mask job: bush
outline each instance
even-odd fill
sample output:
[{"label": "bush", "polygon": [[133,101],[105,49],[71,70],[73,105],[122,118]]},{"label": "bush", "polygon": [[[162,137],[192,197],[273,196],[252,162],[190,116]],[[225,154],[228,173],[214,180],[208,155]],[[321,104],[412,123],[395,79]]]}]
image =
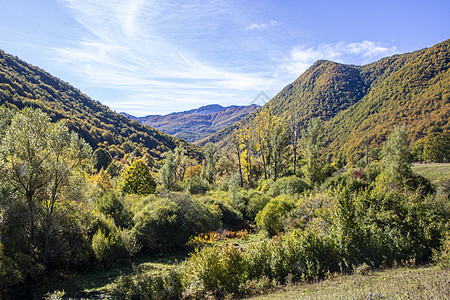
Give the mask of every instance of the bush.
[{"label": "bush", "polygon": [[268,193],[269,196],[274,197],[281,195],[291,195],[300,194],[304,192],[305,190],[310,189],[310,186],[303,180],[294,175],[293,176],[285,177],[279,179],[270,186]]},{"label": "bush", "polygon": [[218,200],[206,198],[206,199],[202,200],[206,203],[217,206],[221,214],[221,218],[220,220],[224,228],[235,230],[241,229],[245,226],[245,222],[242,213],[241,213],[226,203]]},{"label": "bush", "polygon": [[160,299],[179,299],[182,297],[181,282],[177,273],[173,271],[167,276],[161,276],[146,274],[140,274],[132,276],[121,276],[116,280],[115,285],[112,291],[112,298],[121,300]]},{"label": "bush", "polygon": [[200,250],[196,250],[181,267],[182,281],[185,291],[183,295],[186,297],[199,298],[204,298],[209,292],[216,296],[235,295],[239,295],[240,291],[240,284],[244,282],[246,277],[245,268],[245,262],[240,250],[231,245],[229,246],[204,248]]},{"label": "bush", "polygon": [[263,210],[258,213],[256,217],[256,223],[258,227],[266,232],[268,236],[273,236],[280,232],[284,231],[284,221],[288,213],[295,207],[294,203],[290,197],[284,196],[279,196],[270,200]]},{"label": "bush", "polygon": [[139,240],[143,247],[148,250],[167,249],[184,245],[189,240],[189,229],[186,225],[183,213],[178,205],[172,201],[165,200],[161,199],[151,203],[148,205],[139,213],[134,218],[135,225],[134,229]]},{"label": "bush", "polygon": [[444,237],[442,240],[442,244],[439,250],[434,249],[433,254],[433,260],[440,266],[445,269],[449,270],[450,268],[450,233],[446,232]]},{"label": "bush", "polygon": [[128,228],[132,227],[132,213],[125,208],[123,197],[119,194],[115,192],[110,192],[97,200],[97,205],[98,211],[105,215],[110,216],[114,219],[114,223],[119,227],[124,228]]},{"label": "bush", "polygon": [[97,259],[100,263],[107,262],[114,262],[119,260],[125,258],[132,256],[139,251],[140,248],[137,244],[136,239],[132,233],[128,230],[121,230],[117,229],[107,235],[103,231],[99,229],[96,234],[92,237],[92,248]]},{"label": "bush", "polygon": [[245,196],[248,199],[247,204],[248,202],[246,209],[246,216],[250,221],[254,221],[256,217],[256,216],[266,205],[269,201],[269,197],[264,194],[264,193],[252,190],[247,192]]},{"label": "bush", "polygon": [[24,279],[23,275],[17,263],[11,258],[6,256],[3,252],[3,246],[0,242],[0,297],[1,299],[3,294],[5,296],[9,294],[11,288],[18,284],[23,283]]},{"label": "bush", "polygon": [[193,178],[191,178],[186,180],[184,183],[186,191],[193,195],[195,195],[199,194],[204,195],[209,189],[210,188],[208,182],[205,181],[197,177]]},{"label": "bush", "polygon": [[205,232],[219,228],[221,224],[220,219],[222,215],[218,206],[206,204],[194,199],[187,195],[174,193],[169,193],[166,198],[159,199],[149,203],[136,214],[134,219],[135,225],[134,229],[141,243],[148,250],[169,249],[182,246],[189,240],[190,236],[198,233]]}]

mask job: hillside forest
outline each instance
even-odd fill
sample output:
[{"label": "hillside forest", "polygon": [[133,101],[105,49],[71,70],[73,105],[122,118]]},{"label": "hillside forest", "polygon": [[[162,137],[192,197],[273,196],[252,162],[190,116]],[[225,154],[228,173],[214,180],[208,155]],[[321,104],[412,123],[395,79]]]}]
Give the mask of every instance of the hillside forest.
[{"label": "hillside forest", "polygon": [[[0,299],[59,297],[65,293],[57,287],[60,280],[79,274],[92,272],[141,257],[149,258],[183,252],[183,258],[167,271],[156,274],[137,269],[132,273],[120,276],[99,296],[117,299],[212,299],[249,297],[280,284],[321,280],[336,274],[347,274],[380,268],[434,263],[447,271],[450,267],[450,177],[441,174],[431,181],[413,170],[413,163],[448,163],[450,156],[450,135],[448,131],[448,76],[448,41],[435,47],[391,59],[405,60],[384,77],[366,77],[365,93],[329,103],[333,116],[325,114],[323,109],[311,114],[282,114],[280,96],[220,133],[227,144],[206,142],[199,146],[191,145],[115,113],[56,78],[9,55],[1,53],[0,100]],[[385,114],[388,124],[380,136],[359,145],[352,134],[367,123],[358,112],[367,111],[367,105],[378,102],[380,109],[366,115],[367,120],[387,113],[383,105],[395,105],[404,100],[403,93],[410,100],[424,99],[432,105],[418,108],[421,117],[432,111],[434,127],[429,128],[427,123],[407,123]],[[404,65],[418,65],[416,60],[432,53],[430,65],[439,66],[441,71],[427,75],[431,81],[409,82],[397,94],[395,78],[403,78]],[[218,244],[217,239],[233,236],[233,242]],[[240,238],[254,236],[252,242],[240,244]],[[377,101],[379,92],[388,99],[381,104]],[[380,85],[381,89],[369,88],[369,82]],[[319,62],[315,66],[327,66],[335,63]],[[412,124],[424,125],[420,133]],[[347,118],[353,118],[352,128]]]}]

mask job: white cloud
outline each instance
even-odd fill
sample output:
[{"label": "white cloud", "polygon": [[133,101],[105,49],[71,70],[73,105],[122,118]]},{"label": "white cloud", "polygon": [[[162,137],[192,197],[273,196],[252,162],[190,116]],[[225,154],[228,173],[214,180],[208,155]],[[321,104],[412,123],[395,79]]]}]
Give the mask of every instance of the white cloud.
[{"label": "white cloud", "polygon": [[[176,5],[158,1],[130,0],[58,0],[69,9],[74,19],[83,29],[81,38],[71,41],[70,47],[52,49],[53,59],[58,63],[66,66],[83,81],[85,85],[92,88],[98,87],[121,91],[122,98],[97,99],[113,108],[132,107],[134,102],[153,107],[153,103],[165,102],[169,110],[174,110],[169,105],[173,103],[189,105],[189,101],[200,103],[224,102],[225,98],[236,101],[247,101],[240,96],[250,92],[257,93],[274,84],[274,80],[265,74],[235,69],[229,69],[203,61],[198,49],[186,47],[183,43],[196,34],[207,34],[206,28],[212,27],[210,18],[219,19],[222,13],[225,21],[230,17],[230,13],[224,13],[226,2],[197,5],[190,2]],[[278,23],[272,20],[263,26],[273,26]],[[140,109],[140,115],[148,113]]]},{"label": "white cloud", "polygon": [[274,26],[279,25],[279,23],[275,20],[271,20],[267,23],[257,24],[252,24],[246,28],[249,30],[262,29],[263,29]]},{"label": "white cloud", "polygon": [[298,76],[316,61],[321,59],[334,61],[342,63],[359,64],[365,64],[371,61],[379,59],[386,56],[394,54],[397,50],[396,47],[389,47],[382,43],[369,41],[365,41],[352,43],[347,43],[342,41],[337,43],[320,44],[316,47],[296,46],[292,48],[289,56],[281,66],[281,72],[286,71],[291,74]]}]

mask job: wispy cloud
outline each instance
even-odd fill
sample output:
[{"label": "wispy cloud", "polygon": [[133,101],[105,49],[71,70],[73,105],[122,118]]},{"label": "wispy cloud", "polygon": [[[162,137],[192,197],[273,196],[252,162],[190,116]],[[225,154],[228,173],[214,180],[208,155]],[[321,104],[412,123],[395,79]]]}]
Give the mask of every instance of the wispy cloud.
[{"label": "wispy cloud", "polygon": [[[234,98],[236,102],[246,100],[238,99],[247,93],[250,101],[254,95],[272,85],[274,81],[265,74],[245,70],[229,69],[220,64],[205,62],[194,46],[189,48],[189,42],[201,42],[212,26],[230,17],[225,4],[212,1],[207,5],[189,2],[176,6],[159,1],[133,0],[129,1],[117,0],[60,0],[70,11],[74,19],[84,30],[81,38],[71,41],[70,47],[52,49],[54,60],[72,69],[87,85],[119,90],[128,93],[120,93],[121,99],[98,99],[114,108],[140,114],[151,114],[155,104],[165,103],[167,112],[179,109],[179,105],[196,105],[214,102],[221,103]],[[148,108],[137,111],[129,111],[137,103]],[[211,18],[216,18],[217,22],[211,22]]]},{"label": "wispy cloud", "polygon": [[342,41],[337,43],[320,44],[316,47],[297,46],[293,47],[289,55],[281,66],[281,71],[299,75],[303,72],[316,61],[322,59],[345,63],[364,64],[377,59],[396,53],[396,47],[389,47],[382,43],[369,41],[367,41],[348,43]]},{"label": "wispy cloud", "polygon": [[263,29],[274,26],[279,25],[279,24],[280,23],[275,20],[271,20],[267,23],[257,24],[256,23],[252,24],[246,28],[249,30],[262,29]]}]

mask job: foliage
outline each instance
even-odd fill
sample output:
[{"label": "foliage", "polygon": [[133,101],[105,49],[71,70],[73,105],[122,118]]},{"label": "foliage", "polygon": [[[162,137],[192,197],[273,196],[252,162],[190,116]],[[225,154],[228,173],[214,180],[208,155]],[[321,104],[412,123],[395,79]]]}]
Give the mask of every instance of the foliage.
[{"label": "foliage", "polygon": [[149,203],[137,213],[134,218],[135,225],[134,229],[140,242],[148,250],[168,250],[182,246],[189,240],[190,236],[199,233],[217,229],[220,225],[220,219],[221,215],[217,207],[208,205],[193,199],[186,195],[176,194],[171,194],[169,198],[157,200]]},{"label": "foliage", "polygon": [[113,159],[111,156],[110,152],[106,149],[102,148],[97,148],[93,153],[93,166],[98,173],[102,168],[106,170],[112,161]]},{"label": "foliage", "polygon": [[383,176],[386,181],[391,183],[401,185],[405,179],[411,176],[410,152],[409,147],[409,140],[407,130],[405,126],[400,127],[396,127],[382,148],[382,158],[381,162],[383,171],[381,175]]},{"label": "foliage", "polygon": [[174,149],[179,146],[185,149],[191,158],[200,158],[200,152],[198,148],[178,139],[174,138],[148,126],[143,125],[131,120],[83,94],[79,90],[46,72],[0,50],[0,105],[4,104],[10,107],[22,109],[26,107],[39,108],[50,116],[53,122],[61,121],[71,130],[76,132],[95,150],[99,148],[107,149],[115,160],[124,159],[125,154],[132,154],[135,158],[143,158],[146,154],[156,159],[160,158],[162,153]]},{"label": "foliage", "polygon": [[322,173],[322,169],[324,165],[324,160],[323,153],[326,143],[326,138],[324,130],[323,125],[320,119],[311,119],[309,123],[308,129],[302,133],[305,139],[304,146],[304,156],[305,162],[304,169],[304,173],[309,183],[313,185],[322,182],[324,178],[324,174]]},{"label": "foliage", "polygon": [[170,151],[165,153],[165,157],[164,164],[159,171],[159,179],[164,189],[169,191],[173,189],[174,188],[175,180],[175,176],[177,165],[176,167],[175,161],[175,157],[174,152]]},{"label": "foliage", "polygon": [[97,201],[97,208],[99,212],[106,216],[111,217],[114,221],[115,225],[121,228],[128,228],[132,227],[132,214],[130,210],[125,207],[124,200],[120,194],[116,192],[109,192],[99,199]]},{"label": "foliage", "polygon": [[215,176],[217,160],[218,160],[217,155],[217,147],[212,143],[208,143],[203,147],[203,151],[205,156],[205,161],[202,172],[203,178],[205,178],[211,185],[215,180]]},{"label": "foliage", "polygon": [[150,194],[155,193],[156,187],[156,183],[153,178],[148,167],[145,163],[140,160],[136,160],[128,169],[123,172],[122,176],[123,192],[128,193],[142,195],[146,195]]},{"label": "foliage", "polygon": [[439,265],[443,268],[449,270],[450,268],[450,233],[446,232],[444,237],[442,241],[442,244],[439,250],[433,249],[433,260]]},{"label": "foliage", "polygon": [[278,197],[271,199],[264,208],[264,209],[257,214],[256,219],[256,223],[259,228],[264,230],[269,236],[273,236],[280,232],[284,231],[284,218],[290,210],[291,211],[294,207],[294,203],[289,197],[285,196],[278,196]]},{"label": "foliage", "polygon": [[28,206],[31,237],[34,248],[38,249],[37,230],[39,208],[42,204],[45,224],[44,259],[44,265],[47,265],[50,253],[50,236],[52,232],[52,224],[57,206],[64,203],[63,193],[65,188],[70,186],[72,173],[84,163],[91,153],[91,148],[75,133],[70,133],[67,127],[61,123],[50,123],[49,117],[39,109],[24,109],[22,112],[15,114],[1,141],[0,152],[0,170],[8,183],[12,185],[25,200]]},{"label": "foliage", "polygon": [[274,197],[281,195],[293,195],[300,194],[309,189],[310,187],[305,181],[301,179],[294,175],[290,176],[281,178],[272,184],[271,184],[269,189],[267,193],[269,196]]},{"label": "foliage", "polygon": [[423,160],[427,162],[433,162],[437,163],[442,162],[449,162],[450,156],[450,133],[443,133],[431,132],[425,139],[423,146]]}]

